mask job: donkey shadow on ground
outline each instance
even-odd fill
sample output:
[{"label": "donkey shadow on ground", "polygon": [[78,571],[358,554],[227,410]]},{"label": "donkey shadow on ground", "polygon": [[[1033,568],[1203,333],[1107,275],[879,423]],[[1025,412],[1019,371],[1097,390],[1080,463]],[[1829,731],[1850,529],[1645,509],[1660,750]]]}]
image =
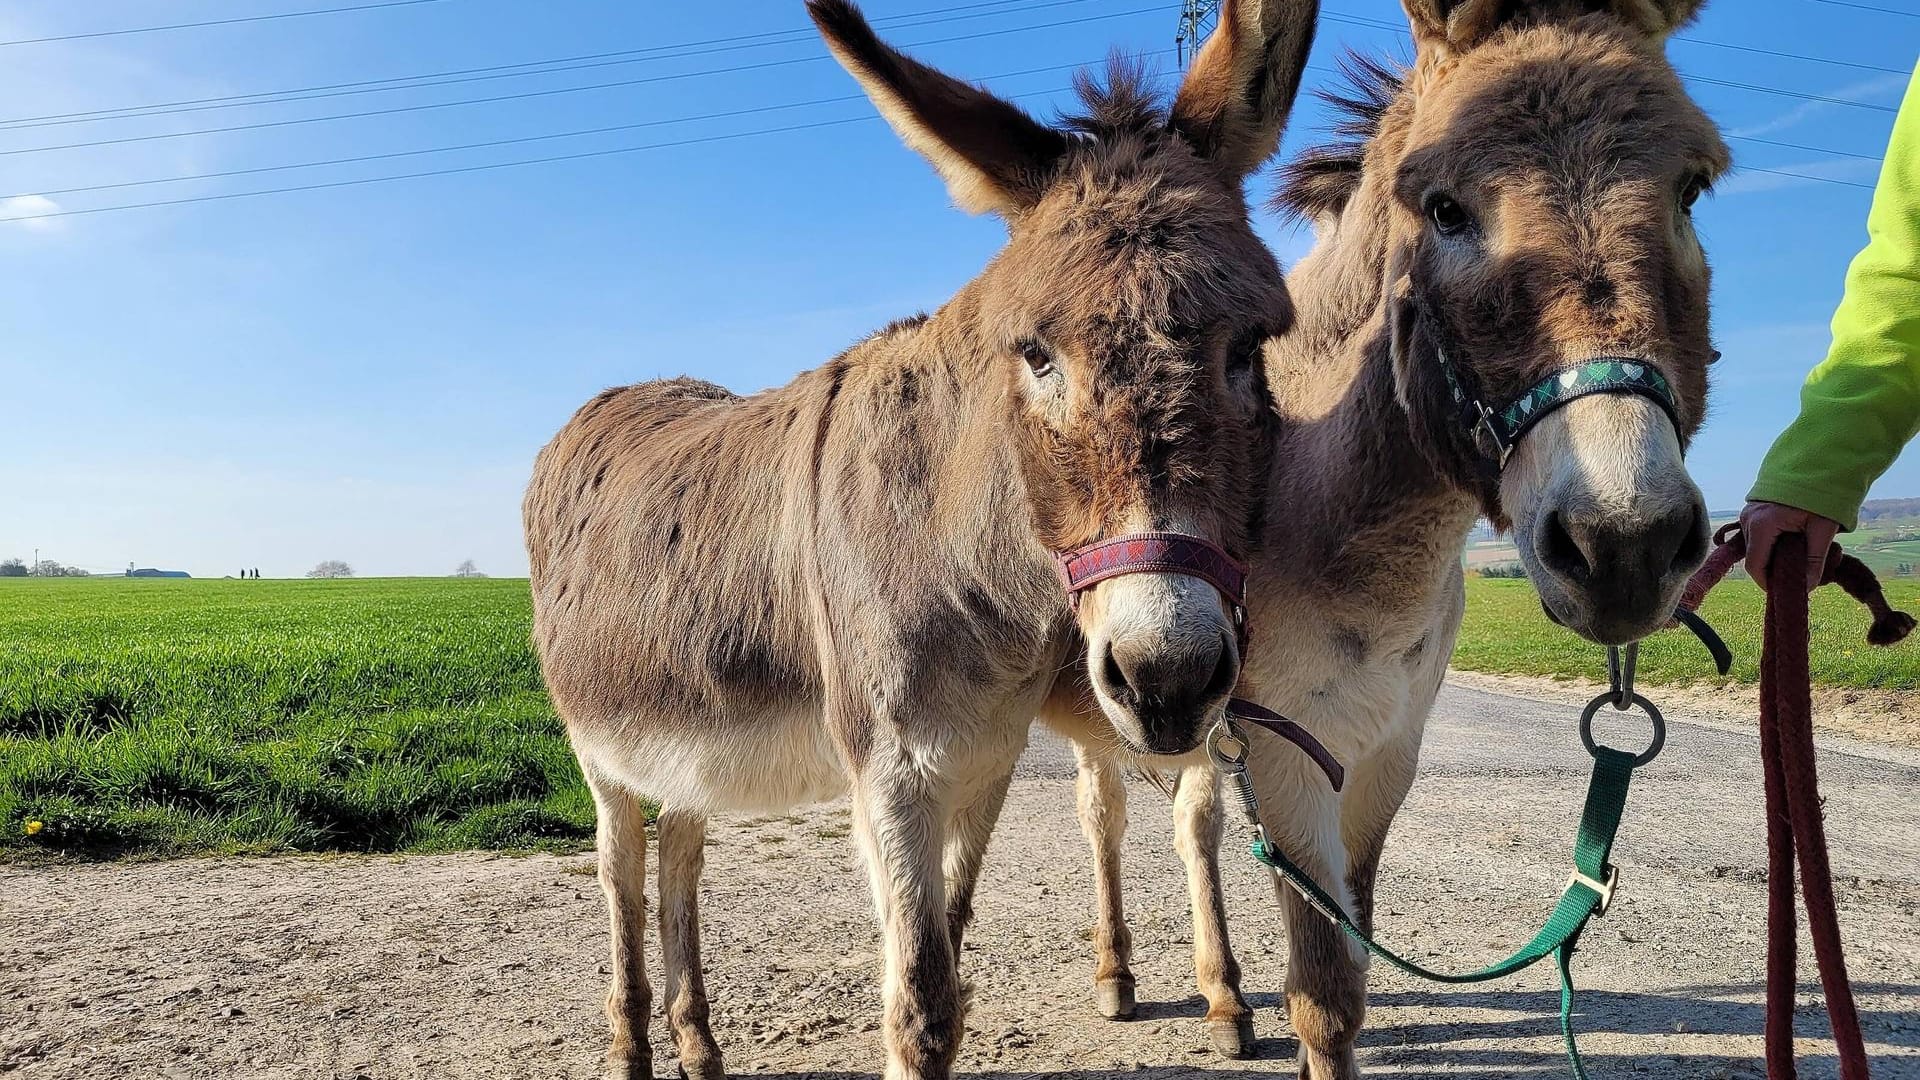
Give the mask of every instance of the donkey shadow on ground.
[{"label": "donkey shadow on ground", "polygon": [[[1565,1080],[1572,1075],[1559,1041],[1558,991],[1442,990],[1376,991],[1369,1000],[1375,1009],[1497,1012],[1506,1015],[1489,1019],[1378,1024],[1367,1029],[1360,1038],[1362,1068],[1369,1080],[1434,1080],[1472,1076],[1522,1080]],[[1764,1016],[1763,985],[1688,986],[1664,993],[1580,991],[1576,998],[1575,1031],[1590,1044],[1602,1036],[1666,1036],[1679,1041],[1660,1053],[1609,1051],[1583,1053],[1593,1076],[1655,1075],[1693,1080],[1765,1080],[1759,1041]],[[1911,1071],[1897,1071],[1885,1051],[1920,1047],[1920,1029],[1912,1020],[1920,1010],[1920,983],[1862,983],[1855,983],[1856,995],[1907,999],[1892,1007],[1863,1009],[1860,1016],[1877,1076],[1920,1078],[1920,1054],[1896,1059]],[[1290,1074],[1296,1043],[1289,1036],[1259,1040],[1256,1060],[1199,1068],[1173,1060],[1128,1071],[1130,1075],[1153,1080],[1204,1076],[1216,1080],[1268,1080]],[[1818,983],[1801,984],[1796,1035],[1822,1040],[1829,1036]],[[1063,1080],[1108,1080],[1112,1069],[1090,1068],[962,1072],[982,1080],[1023,1080],[1041,1076]],[[1133,1023],[1196,1018],[1205,1011],[1204,1000],[1196,996],[1172,1001],[1141,1002]],[[1751,1054],[1687,1052],[1684,1040],[1693,1037],[1751,1037]],[[1816,1052],[1799,1058],[1805,1080],[1823,1080],[1838,1075],[1837,1057]],[[767,1080],[872,1080],[874,1072],[759,1073]],[[1284,1002],[1277,993],[1247,995],[1266,1029]],[[1532,1049],[1501,1047],[1524,1040]]]}]

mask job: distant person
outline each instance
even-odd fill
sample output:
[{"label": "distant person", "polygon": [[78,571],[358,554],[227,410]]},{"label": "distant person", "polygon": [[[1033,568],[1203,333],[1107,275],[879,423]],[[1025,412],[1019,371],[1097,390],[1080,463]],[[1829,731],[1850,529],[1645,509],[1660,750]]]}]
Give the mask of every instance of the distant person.
[{"label": "distant person", "polygon": [[1782,534],[1805,533],[1808,549],[1807,588],[1818,585],[1830,545],[1837,532],[1856,529],[1859,510],[1872,483],[1889,468],[1920,429],[1920,76],[1910,82],[1897,117],[1867,222],[1868,242],[1849,267],[1843,298],[1832,320],[1832,346],[1826,359],[1812,370],[1801,392],[1801,411],[1768,452],[1740,519],[1748,543],[1747,570],[1764,587],[1767,565],[1776,541]]}]

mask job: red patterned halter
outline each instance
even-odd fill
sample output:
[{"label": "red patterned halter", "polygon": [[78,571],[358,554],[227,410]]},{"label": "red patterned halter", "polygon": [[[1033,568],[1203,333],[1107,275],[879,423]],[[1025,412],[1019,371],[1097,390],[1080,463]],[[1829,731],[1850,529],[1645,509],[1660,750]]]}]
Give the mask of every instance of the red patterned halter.
[{"label": "red patterned halter", "polygon": [[1080,593],[1101,581],[1125,575],[1143,573],[1173,573],[1198,578],[1211,584],[1223,595],[1231,609],[1240,646],[1244,654],[1248,636],[1245,604],[1247,567],[1218,546],[1201,537],[1171,532],[1146,532],[1116,537],[1056,555],[1056,566],[1071,603],[1077,609]]}]

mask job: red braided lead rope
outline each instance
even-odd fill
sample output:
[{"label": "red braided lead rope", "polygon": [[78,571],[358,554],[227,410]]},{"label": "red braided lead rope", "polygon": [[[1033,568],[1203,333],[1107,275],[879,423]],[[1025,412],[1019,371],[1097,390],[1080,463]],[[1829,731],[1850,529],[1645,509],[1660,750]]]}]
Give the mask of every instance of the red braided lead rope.
[{"label": "red braided lead rope", "polygon": [[[1868,1080],[1869,1068],[1842,948],[1820,801],[1812,726],[1808,598],[1804,587],[1805,537],[1789,533],[1778,540],[1770,559],[1760,681],[1760,732],[1767,808],[1768,858],[1768,939],[1765,1050],[1768,1080],[1794,1080],[1793,1015],[1797,976],[1797,924],[1793,886],[1795,854],[1843,1080]],[[1891,608],[1869,568],[1833,545],[1821,584],[1837,583],[1871,609],[1875,617],[1868,639],[1876,645],[1890,645],[1914,630],[1914,618]],[[1734,524],[1716,534],[1719,546],[1688,586],[1680,606],[1694,611],[1714,585],[1745,555],[1745,541]]]}]

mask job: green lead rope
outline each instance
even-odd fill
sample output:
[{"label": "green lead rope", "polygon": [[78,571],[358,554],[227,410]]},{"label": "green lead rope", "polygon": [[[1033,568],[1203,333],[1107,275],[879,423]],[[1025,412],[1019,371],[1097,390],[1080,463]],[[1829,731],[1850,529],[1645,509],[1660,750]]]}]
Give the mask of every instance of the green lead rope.
[{"label": "green lead rope", "polygon": [[1574,989],[1570,965],[1580,935],[1589,920],[1604,910],[1608,898],[1595,883],[1610,891],[1613,870],[1607,860],[1621,821],[1633,771],[1638,763],[1635,755],[1604,747],[1595,747],[1595,762],[1573,854],[1577,872],[1534,940],[1508,958],[1474,972],[1452,975],[1429,970],[1386,949],[1361,930],[1339,903],[1270,841],[1254,841],[1253,855],[1277,872],[1319,911],[1375,955],[1410,975],[1445,984],[1469,984],[1494,980],[1522,970],[1552,954],[1557,960],[1561,991],[1561,1028],[1571,1067],[1579,1080],[1588,1080],[1573,1030]]}]

